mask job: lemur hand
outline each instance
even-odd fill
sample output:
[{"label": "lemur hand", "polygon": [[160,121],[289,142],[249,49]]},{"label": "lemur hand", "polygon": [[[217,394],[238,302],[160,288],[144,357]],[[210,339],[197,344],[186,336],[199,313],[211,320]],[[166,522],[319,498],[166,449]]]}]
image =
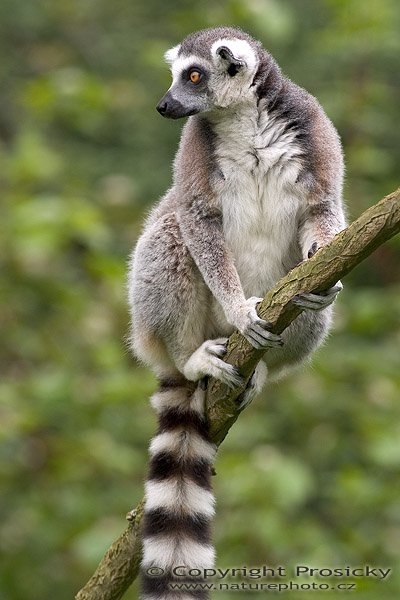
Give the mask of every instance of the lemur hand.
[{"label": "lemur hand", "polygon": [[305,293],[299,294],[292,299],[292,302],[296,305],[304,309],[312,310],[317,311],[324,309],[334,302],[338,294],[343,288],[342,282],[338,281],[336,285],[318,294],[310,293]]},{"label": "lemur hand", "polygon": [[275,334],[270,331],[271,325],[268,321],[262,319],[257,315],[256,307],[262,300],[262,298],[252,297],[247,299],[240,314],[233,320],[235,320],[234,324],[253,347],[259,349],[271,347],[272,348],[281,347],[283,343],[281,336]]},{"label": "lemur hand", "polygon": [[[292,302],[296,305],[304,309],[318,311],[324,309],[334,302],[338,294],[343,288],[341,281],[337,281],[336,285],[318,294],[310,293],[305,293],[299,294],[292,299]],[[307,256],[309,260],[316,253],[319,248],[317,242],[314,242],[308,251]]]}]

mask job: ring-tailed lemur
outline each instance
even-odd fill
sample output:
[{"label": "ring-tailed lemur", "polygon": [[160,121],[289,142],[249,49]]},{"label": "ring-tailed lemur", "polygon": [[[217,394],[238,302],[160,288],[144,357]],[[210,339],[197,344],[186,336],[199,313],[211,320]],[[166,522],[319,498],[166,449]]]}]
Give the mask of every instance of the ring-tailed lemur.
[{"label": "ring-tailed lemur", "polygon": [[[206,592],[172,592],[173,567],[205,569],[213,566],[214,553],[210,540],[209,523],[214,511],[210,477],[215,449],[209,439],[204,414],[204,390],[196,382],[209,375],[234,386],[240,379],[239,372],[223,361],[226,338],[237,328],[255,348],[270,347],[264,362],[258,367],[242,400],[246,403],[261,387],[267,375],[274,378],[307,358],[325,337],[331,324],[331,305],[341,285],[319,295],[303,293],[293,301],[306,309],[279,337],[268,331],[268,323],[258,317],[255,307],[267,290],[299,262],[312,255],[318,247],[328,242],[345,224],[342,206],[343,159],[337,132],[314,97],[283,76],[273,57],[256,41],[239,29],[217,28],[194,33],[164,55],[173,73],[173,83],[156,108],[164,117],[175,118],[191,116],[184,127],[174,166],[173,186],[152,211],[134,251],[129,278],[129,298],[133,316],[132,340],[135,354],[154,370],[160,381],[160,388],[151,401],[159,416],[159,430],[150,447],[151,463],[147,482],[143,534],[142,599],[206,598]],[[163,570],[163,576],[155,576],[157,569]]]}]

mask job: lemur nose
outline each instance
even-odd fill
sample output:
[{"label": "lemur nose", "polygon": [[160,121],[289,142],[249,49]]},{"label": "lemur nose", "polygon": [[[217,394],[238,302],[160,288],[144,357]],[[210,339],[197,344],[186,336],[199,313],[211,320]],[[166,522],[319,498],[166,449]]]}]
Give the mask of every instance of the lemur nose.
[{"label": "lemur nose", "polygon": [[168,103],[165,101],[159,101],[161,102],[157,105],[156,109],[161,115],[165,115],[165,114],[167,111],[168,107]]}]

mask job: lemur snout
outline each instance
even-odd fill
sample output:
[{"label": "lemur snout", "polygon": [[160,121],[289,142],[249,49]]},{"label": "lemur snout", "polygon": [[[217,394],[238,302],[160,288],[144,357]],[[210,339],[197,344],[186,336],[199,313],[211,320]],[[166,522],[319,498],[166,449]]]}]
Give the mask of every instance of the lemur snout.
[{"label": "lemur snout", "polygon": [[177,119],[189,116],[194,114],[198,112],[198,108],[191,105],[186,106],[183,104],[172,95],[169,90],[163,97],[157,105],[156,110],[164,117],[173,119]]},{"label": "lemur snout", "polygon": [[162,100],[161,100],[159,104],[156,107],[156,109],[163,117],[167,111],[168,107],[168,103],[166,101]]},{"label": "lemur snout", "polygon": [[180,102],[174,98],[170,92],[167,92],[163,97],[158,104],[156,108],[159,113],[163,116],[169,118],[179,118],[186,115],[188,111],[184,109],[184,108]]}]

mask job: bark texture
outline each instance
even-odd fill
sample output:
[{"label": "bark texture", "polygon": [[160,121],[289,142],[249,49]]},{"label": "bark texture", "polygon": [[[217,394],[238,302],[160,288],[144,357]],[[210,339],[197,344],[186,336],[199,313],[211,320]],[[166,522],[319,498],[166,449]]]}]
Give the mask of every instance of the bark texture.
[{"label": "bark texture", "polygon": [[[302,312],[289,301],[300,292],[322,291],[332,286],[375,250],[381,244],[400,232],[400,188],[366,211],[347,228],[340,233],[327,245],[322,248],[310,259],[293,269],[268,292],[258,310],[261,317],[271,322],[275,333],[280,333]],[[128,514],[129,526],[112,545],[103,558],[92,577],[76,596],[76,600],[119,600],[137,576],[141,557],[140,523],[143,512],[143,500],[137,508]],[[208,384],[207,395],[207,412],[213,441],[219,446],[240,413],[236,400],[245,387],[232,390],[217,380],[211,379]],[[226,361],[237,366],[247,382],[265,351],[255,350],[239,333],[234,333],[229,340]]]}]

